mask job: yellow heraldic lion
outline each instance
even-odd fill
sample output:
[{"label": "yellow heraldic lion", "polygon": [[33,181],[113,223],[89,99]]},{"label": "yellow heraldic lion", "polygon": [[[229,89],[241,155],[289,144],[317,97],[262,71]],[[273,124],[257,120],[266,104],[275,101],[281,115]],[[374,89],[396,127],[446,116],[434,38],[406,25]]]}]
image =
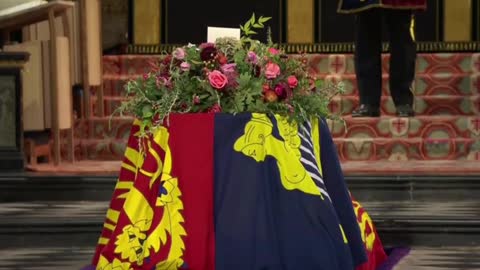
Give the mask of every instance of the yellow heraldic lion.
[{"label": "yellow heraldic lion", "polygon": [[[149,187],[152,188],[155,181],[161,181],[162,189],[154,206],[163,208],[163,214],[160,222],[152,230],[152,223],[155,211],[141,192],[131,184],[117,184],[116,189],[127,190],[118,198],[125,198],[123,209],[132,223],[123,228],[122,233],[117,236],[115,243],[115,253],[120,255],[122,260],[128,260],[128,262],[120,262],[117,258],[110,262],[101,255],[96,270],[128,270],[133,269],[132,263],[142,266],[146,258],[159,251],[166,242],[169,235],[171,242],[168,257],[156,265],[156,270],[178,270],[184,263],[183,258],[185,247],[183,240],[186,232],[182,225],[184,219],[181,213],[183,209],[183,204],[180,198],[182,194],[178,186],[178,179],[171,176],[172,160],[170,149],[168,143],[169,133],[166,128],[161,127],[154,133],[153,142],[149,142],[148,153],[155,158],[158,165],[157,171],[151,172],[147,171],[140,167],[145,161],[141,153],[131,148],[126,151],[127,158],[137,164],[137,168],[122,166],[123,169],[135,169],[135,174],[143,174],[151,178]],[[108,219],[116,225],[119,217],[118,211],[110,209],[107,214]],[[165,157],[162,163],[160,155],[151,147],[151,143],[157,143],[165,152]],[[109,241],[105,239],[99,240],[104,243]],[[114,227],[108,228],[113,231]]]},{"label": "yellow heraldic lion", "polygon": [[362,207],[358,201],[353,200],[352,203],[354,208],[355,214],[357,217],[358,223],[360,228],[362,240],[365,244],[368,251],[372,251],[376,238],[375,232],[373,230],[374,227],[371,219],[367,212],[362,209]]},{"label": "yellow heraldic lion", "polygon": [[267,156],[271,156],[276,159],[282,184],[286,190],[299,190],[305,193],[321,196],[320,192],[314,181],[301,163],[301,155],[300,151],[301,139],[299,138],[297,124],[291,124],[283,117],[279,116],[275,116],[277,122],[280,135],[283,141],[276,138],[272,135],[273,125],[269,118],[264,114],[256,114],[254,113],[251,120],[246,124],[243,135],[234,143],[234,150],[252,158],[258,162],[263,162]]}]

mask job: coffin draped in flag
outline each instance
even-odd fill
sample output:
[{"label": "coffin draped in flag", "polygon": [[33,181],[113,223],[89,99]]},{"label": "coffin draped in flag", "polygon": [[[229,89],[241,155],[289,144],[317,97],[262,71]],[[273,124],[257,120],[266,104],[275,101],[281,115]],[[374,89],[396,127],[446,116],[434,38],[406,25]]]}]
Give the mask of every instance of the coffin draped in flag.
[{"label": "coffin draped in flag", "polygon": [[427,5],[427,0],[339,0],[338,8],[338,12],[343,13],[351,13],[358,12],[372,8],[378,7],[382,8],[397,9],[415,9],[422,10],[426,9]]},{"label": "coffin draped in flag", "polygon": [[132,129],[119,177],[96,250],[92,268],[102,270],[127,269],[258,270],[294,270],[303,269],[350,270],[356,267],[362,270],[376,269],[385,259],[385,253],[371,220],[359,203],[352,199],[345,185],[335,148],[326,125],[322,120],[315,119],[301,125],[292,124],[282,117],[245,113],[234,116],[226,114],[201,114],[171,115],[167,126],[156,129],[148,140],[138,140],[139,127],[135,123]]}]

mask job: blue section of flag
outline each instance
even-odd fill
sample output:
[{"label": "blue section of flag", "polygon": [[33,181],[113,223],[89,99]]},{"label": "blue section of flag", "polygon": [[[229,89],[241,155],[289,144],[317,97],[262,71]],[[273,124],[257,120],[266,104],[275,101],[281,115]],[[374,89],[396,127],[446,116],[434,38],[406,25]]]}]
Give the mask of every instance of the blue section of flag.
[{"label": "blue section of flag", "polygon": [[356,216],[355,216],[350,196],[346,185],[335,145],[333,141],[327,125],[324,121],[319,121],[321,162],[323,177],[327,189],[332,199],[333,204],[341,224],[347,237],[355,265],[359,265],[367,261],[367,257],[363,242],[361,238],[360,229],[358,225]]},{"label": "blue section of flag", "polygon": [[[329,199],[305,193],[299,190],[287,190],[282,184],[277,161],[273,156],[267,156],[263,161],[257,161],[253,158],[234,150],[235,142],[246,133],[245,127],[253,117],[249,114],[241,114],[234,116],[218,113],[215,119],[214,160],[214,180],[215,196],[214,200],[216,249],[216,270],[296,270],[305,269],[350,270],[354,269],[354,261],[364,261],[365,255],[352,205],[338,166],[338,161],[328,156],[333,148],[322,147],[322,157],[323,183],[316,181],[318,188],[323,189],[332,197],[333,204]],[[310,162],[315,165],[315,157],[309,156],[308,150],[313,151],[313,147],[306,147],[306,151],[301,151],[301,156],[305,159],[302,164]],[[272,137],[281,141],[275,118],[270,117],[273,127]],[[353,242],[345,243],[340,228],[340,222]],[[321,175],[316,172],[318,168],[304,166],[309,174]],[[250,139],[260,141],[264,139],[253,131]],[[305,147],[308,143],[306,139],[301,144]],[[262,152],[259,147],[253,151]],[[322,131],[322,137],[327,136]]]}]

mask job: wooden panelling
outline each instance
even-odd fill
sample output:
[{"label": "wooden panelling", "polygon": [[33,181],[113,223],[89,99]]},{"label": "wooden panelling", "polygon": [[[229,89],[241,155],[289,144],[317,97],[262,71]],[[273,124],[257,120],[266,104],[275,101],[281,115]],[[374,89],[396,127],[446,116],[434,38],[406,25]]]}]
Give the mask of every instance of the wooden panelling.
[{"label": "wooden panelling", "polygon": [[287,43],[314,43],[314,0],[287,0]]},{"label": "wooden panelling", "polygon": [[472,31],[472,0],[444,0],[444,41],[470,41],[472,37],[471,35]]},{"label": "wooden panelling", "polygon": [[[134,31],[133,36],[134,44],[159,44],[161,35],[161,5],[162,0],[135,0],[133,3],[133,21],[134,19],[133,25]],[[187,24],[194,22],[190,20],[187,20],[183,23]]]}]

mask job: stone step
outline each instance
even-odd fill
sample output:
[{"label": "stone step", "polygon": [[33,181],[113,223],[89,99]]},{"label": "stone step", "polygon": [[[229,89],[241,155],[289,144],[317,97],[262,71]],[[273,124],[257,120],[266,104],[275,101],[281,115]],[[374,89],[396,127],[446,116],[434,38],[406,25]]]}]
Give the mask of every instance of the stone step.
[{"label": "stone step", "polygon": [[[475,116],[480,114],[480,96],[415,96],[414,101],[414,109],[417,116],[455,115]],[[359,106],[359,98],[356,96],[339,96],[334,98],[333,98],[329,106],[331,112],[336,114],[347,115],[351,115],[352,111]],[[383,96],[381,99],[381,113],[384,115],[389,115],[391,116],[396,114],[396,109],[393,101],[390,96]],[[115,108],[119,103],[109,104],[109,108]]]},{"label": "stone step", "polygon": [[[387,245],[439,245],[444,244],[453,245],[474,246],[480,244],[480,202],[472,200],[468,201],[439,202],[433,201],[395,201],[376,201],[360,202],[371,218],[378,231],[383,242]],[[45,201],[35,202],[26,202],[0,203],[0,216],[2,220],[0,227],[0,248],[11,247],[22,247],[25,242],[36,242],[46,238],[47,232],[52,238],[60,239],[67,234],[71,235],[73,239],[80,234],[84,239],[76,239],[93,246],[100,233],[108,206],[108,201]]]},{"label": "stone step", "polygon": [[[18,269],[25,270],[56,269],[82,269],[91,259],[94,252],[94,247],[90,246],[81,246],[73,244],[66,244],[59,246],[44,244],[37,247],[31,248],[24,247],[14,248],[9,248],[0,250],[0,257],[5,258],[0,261],[0,270],[7,270]],[[480,263],[480,248],[469,246],[414,246],[406,257],[401,260],[399,264],[395,266],[395,270],[478,270]],[[72,243],[71,239],[66,237],[64,243]]]},{"label": "stone step", "polygon": [[464,246],[448,246],[448,244],[444,244],[439,246],[417,246],[413,247],[407,256],[403,259],[400,262],[394,269],[397,270],[471,270],[476,270],[480,269],[480,247]]},{"label": "stone step", "polygon": [[[0,249],[0,270],[36,270],[59,269],[79,270],[88,264],[92,258],[94,250],[94,246],[80,245],[73,239],[67,236],[65,236],[63,240],[65,242],[61,245],[47,244],[51,242],[47,237],[44,242],[37,243],[37,246],[33,247],[20,247]],[[17,238],[12,241],[20,241],[22,240]]]},{"label": "stone step", "polygon": [[[422,171],[422,162],[415,162],[416,167],[410,166],[412,162],[403,163],[404,167],[410,167],[410,171],[402,174],[386,170],[399,162],[356,162],[362,164],[364,168],[373,168],[378,173],[373,173],[361,175],[353,175],[349,173],[349,168],[354,162],[342,163],[345,174],[345,180],[349,189],[357,200],[361,202],[378,201],[429,201],[444,202],[472,200],[480,193],[480,167],[472,165],[472,169],[476,168],[476,173],[468,175],[466,166],[462,167],[462,163],[457,161],[429,161],[430,166],[438,170],[430,170],[430,175],[425,175]],[[0,175],[0,203],[40,202],[49,201],[65,202],[80,201],[98,202],[110,200],[113,191],[117,180],[117,176],[120,168],[120,162],[110,165],[111,175],[98,176],[93,172],[71,173],[13,173]],[[444,168],[454,167],[462,170],[463,174],[454,172],[444,175]],[[78,169],[83,166],[82,162],[75,165]],[[98,162],[99,166],[106,162]],[[95,163],[89,163],[90,166]]]},{"label": "stone step", "polygon": [[[363,167],[370,167],[377,168],[377,174],[353,175],[347,174],[352,162],[343,163],[342,166],[346,174],[345,178],[348,187],[355,199],[362,203],[386,201],[400,201],[411,202],[409,201],[448,203],[453,201],[457,202],[474,200],[480,192],[480,169],[478,165],[471,164],[474,169],[476,166],[476,173],[471,175],[466,174],[468,170],[465,165],[463,169],[460,162],[444,161],[438,162],[430,160],[431,170],[435,174],[423,175],[422,170],[422,164],[427,162],[415,162],[416,166],[409,162],[402,163],[404,168],[410,168],[410,171],[403,174],[385,171],[378,174],[382,169],[387,170],[392,167],[395,163],[391,162],[373,162],[363,163]],[[450,172],[444,176],[442,170],[453,166],[464,172],[462,173]]]},{"label": "stone step", "polygon": [[354,118],[350,116],[342,117],[342,120],[327,120],[330,129],[333,137],[338,138],[364,138],[368,139],[377,138],[415,138],[432,139],[465,138],[480,139],[480,117],[476,116],[446,116],[420,116],[409,118],[404,118],[385,116],[373,118]]},{"label": "stone step", "polygon": [[478,246],[480,243],[480,213],[478,210],[480,206],[480,201],[473,199],[469,201],[452,201],[448,202],[422,201],[391,201],[363,202],[362,205],[369,214],[377,229],[383,242],[409,246],[416,245],[459,245]]},{"label": "stone step", "polygon": [[[112,195],[120,168],[120,161],[115,164],[110,164],[111,170],[116,172],[109,175],[98,175],[98,173],[81,173],[81,171],[66,173],[29,172],[21,173],[4,173],[0,175],[0,203],[4,203],[40,201],[92,201],[108,201]],[[105,167],[105,161],[96,164]],[[80,168],[83,164],[77,164],[71,165]],[[90,167],[96,163],[89,163]]]}]

